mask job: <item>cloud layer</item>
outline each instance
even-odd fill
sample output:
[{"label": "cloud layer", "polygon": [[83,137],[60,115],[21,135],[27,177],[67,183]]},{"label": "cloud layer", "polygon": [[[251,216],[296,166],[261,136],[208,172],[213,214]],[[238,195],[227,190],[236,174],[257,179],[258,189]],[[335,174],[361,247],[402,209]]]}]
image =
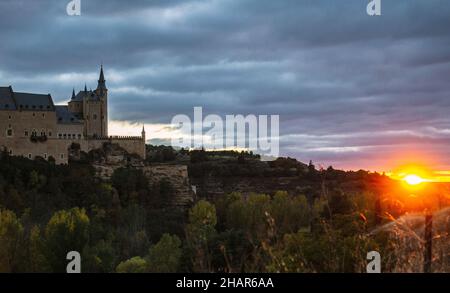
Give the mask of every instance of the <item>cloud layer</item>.
[{"label": "cloud layer", "polygon": [[[337,1],[321,0],[196,0],[118,1],[82,0],[82,17],[68,17],[64,8],[69,1],[57,0],[28,1],[18,0],[2,0],[0,4],[0,85],[13,85],[16,91],[51,92],[57,102],[67,101],[73,88],[96,87],[99,63],[103,62],[110,94],[111,118],[117,121],[142,122],[149,124],[168,124],[174,114],[192,114],[193,106],[202,106],[205,112],[219,114],[279,114],[281,122],[281,154],[343,168],[387,170],[407,160],[422,160],[438,169],[450,169],[450,115],[450,2],[443,0],[414,0],[382,1],[382,17],[369,17],[366,13],[366,0]],[[163,138],[150,134],[154,138]]]}]

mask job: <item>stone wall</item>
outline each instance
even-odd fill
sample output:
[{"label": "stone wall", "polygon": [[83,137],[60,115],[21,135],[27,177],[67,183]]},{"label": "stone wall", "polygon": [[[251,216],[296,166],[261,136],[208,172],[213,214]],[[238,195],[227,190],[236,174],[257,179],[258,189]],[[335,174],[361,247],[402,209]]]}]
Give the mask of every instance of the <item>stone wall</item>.
[{"label": "stone wall", "polygon": [[[72,143],[76,143],[80,145],[80,150],[87,153],[92,150],[102,148],[104,143],[108,143],[117,144],[130,154],[135,154],[145,159],[146,155],[144,139],[140,137],[115,137],[96,139],[79,139],[78,136],[69,138],[67,137],[61,139],[57,138],[59,134],[54,132],[43,141],[32,142],[30,133],[26,136],[14,130],[21,127],[15,127],[11,137],[7,136],[8,123],[5,124],[3,119],[3,125],[0,125],[1,132],[0,139],[0,150],[6,149],[11,155],[18,156],[22,156],[27,158],[34,159],[39,156],[47,160],[51,155],[57,164],[68,164],[68,150]],[[75,127],[72,132],[76,132],[77,128]]]},{"label": "stone wall", "polygon": [[169,165],[162,164],[158,165],[146,166],[142,168],[144,173],[150,181],[151,184],[156,183],[164,179],[166,179],[170,182],[173,187],[175,191],[175,199],[173,204],[177,206],[183,206],[181,207],[190,206],[194,201],[194,194],[191,188],[190,182],[188,174],[187,166],[183,165]]},{"label": "stone wall", "polygon": [[71,140],[65,140],[61,139],[49,138],[44,142],[33,142],[28,138],[17,138],[15,139],[8,139],[0,141],[0,148],[5,148],[11,155],[16,156],[22,156],[30,159],[34,159],[37,157],[41,157],[46,159],[52,156],[57,164],[66,164],[68,161],[68,149],[72,142]]},{"label": "stone wall", "polygon": [[146,154],[145,143],[144,139],[140,137],[122,137],[112,136],[108,138],[104,138],[90,139],[83,141],[80,145],[82,151],[87,152],[91,150],[98,149],[102,147],[104,143],[110,143],[118,145],[125,150],[130,154],[134,154],[139,155],[142,159],[146,159]]}]

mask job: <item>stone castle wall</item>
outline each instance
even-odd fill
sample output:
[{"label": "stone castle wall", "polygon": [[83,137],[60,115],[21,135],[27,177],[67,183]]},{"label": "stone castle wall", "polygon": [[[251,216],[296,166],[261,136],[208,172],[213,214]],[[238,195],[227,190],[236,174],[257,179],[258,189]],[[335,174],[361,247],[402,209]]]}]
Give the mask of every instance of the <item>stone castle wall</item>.
[{"label": "stone castle wall", "polygon": [[125,136],[112,136],[108,137],[91,139],[84,140],[80,145],[82,151],[87,152],[91,150],[98,149],[102,147],[104,143],[108,142],[114,144],[118,145],[124,149],[130,154],[134,154],[139,155],[142,159],[146,159],[146,153],[145,142],[142,137],[130,136],[129,137]]}]

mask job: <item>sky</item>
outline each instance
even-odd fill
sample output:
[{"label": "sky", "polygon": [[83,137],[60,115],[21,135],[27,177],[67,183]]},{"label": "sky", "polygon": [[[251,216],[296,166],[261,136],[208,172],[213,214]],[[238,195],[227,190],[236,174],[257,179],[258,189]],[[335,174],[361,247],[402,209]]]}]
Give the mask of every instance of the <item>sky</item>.
[{"label": "sky", "polygon": [[317,165],[356,170],[389,171],[404,164],[423,164],[434,170],[450,170],[450,4],[448,0],[382,0],[382,16],[367,16],[366,9],[369,0],[184,0],[134,0],[81,0],[81,16],[68,16],[65,9],[70,0],[0,0],[0,86],[12,85],[15,91],[43,93],[51,93],[57,104],[69,101],[73,87],[79,92],[87,82],[88,88],[96,88],[100,64],[103,63],[109,91],[110,130],[112,134],[139,135],[143,122],[146,126],[149,143],[169,143],[171,118],[178,114],[192,115],[194,106],[202,106],[205,114],[280,115],[280,155],[294,157],[303,162],[311,160]]}]

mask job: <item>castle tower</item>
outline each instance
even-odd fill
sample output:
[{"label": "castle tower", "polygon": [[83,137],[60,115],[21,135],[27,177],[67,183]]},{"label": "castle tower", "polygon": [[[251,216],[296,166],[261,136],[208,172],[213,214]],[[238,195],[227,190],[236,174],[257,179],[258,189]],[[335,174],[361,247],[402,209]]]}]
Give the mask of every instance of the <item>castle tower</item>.
[{"label": "castle tower", "polygon": [[146,137],[145,126],[144,124],[142,130],[141,134],[143,142],[142,145],[142,157],[145,161],[146,157]]},{"label": "castle tower", "polygon": [[99,77],[98,84],[97,88],[95,92],[98,97],[100,98],[101,104],[100,122],[101,124],[101,136],[106,137],[108,136],[108,105],[107,101],[108,99],[107,94],[108,96],[108,90],[106,86],[106,81],[104,77],[103,65],[101,65],[100,75]]},{"label": "castle tower", "polygon": [[142,130],[141,134],[142,138],[144,141],[145,144],[146,138],[145,126],[144,124]]},{"label": "castle tower", "polygon": [[104,77],[103,66],[101,66],[100,75],[98,81],[98,85],[96,90],[92,91],[93,90],[87,91],[86,85],[85,88],[83,100],[83,115],[85,125],[84,132],[86,137],[108,137],[108,105],[107,101],[108,90],[106,86],[106,81]]}]

